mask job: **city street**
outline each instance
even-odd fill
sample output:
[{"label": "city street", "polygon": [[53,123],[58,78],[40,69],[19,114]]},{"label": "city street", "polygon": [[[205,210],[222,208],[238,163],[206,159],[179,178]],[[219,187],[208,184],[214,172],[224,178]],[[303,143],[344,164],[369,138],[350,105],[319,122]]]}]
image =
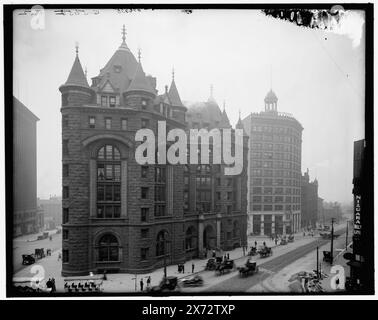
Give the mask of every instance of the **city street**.
[{"label": "city street", "polygon": [[[308,243],[291,250],[285,251],[280,254],[281,248],[276,248],[274,251],[273,257],[267,258],[257,258],[256,261],[259,268],[259,273],[248,277],[240,278],[239,274],[235,272],[225,275],[215,276],[213,272],[209,272],[203,273],[203,278],[206,279],[212,275],[218,278],[218,280],[210,282],[215,284],[206,285],[200,288],[186,288],[182,291],[193,292],[205,291],[208,292],[244,292],[261,283],[268,278],[281,270],[285,267],[295,262],[307,254],[314,251],[318,246],[321,247],[330,242],[330,240],[324,240],[318,237],[314,238]],[[247,258],[243,258],[235,262],[237,266],[242,266],[246,262]],[[345,227],[335,232],[335,234],[345,234]]]},{"label": "city street", "polygon": [[24,236],[13,239],[13,261],[14,273],[20,271],[24,267],[22,264],[22,254],[34,254],[36,248],[44,248],[45,254],[47,249],[51,249],[52,253],[57,250],[61,250],[62,242],[62,234],[57,234],[56,231],[58,230],[52,230],[48,232],[52,236],[52,240],[50,242],[49,238],[42,240],[36,240],[38,235],[42,234],[41,233]]}]

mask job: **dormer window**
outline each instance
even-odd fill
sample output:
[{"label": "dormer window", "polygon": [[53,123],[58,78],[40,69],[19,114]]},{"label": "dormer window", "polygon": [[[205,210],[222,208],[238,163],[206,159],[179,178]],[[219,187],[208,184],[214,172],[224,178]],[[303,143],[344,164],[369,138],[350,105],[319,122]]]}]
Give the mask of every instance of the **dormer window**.
[{"label": "dormer window", "polygon": [[116,97],[114,96],[110,96],[109,99],[109,106],[111,107],[115,107],[116,105]]},{"label": "dormer window", "polygon": [[115,65],[114,68],[114,72],[119,73],[122,71],[122,67],[118,65]]}]

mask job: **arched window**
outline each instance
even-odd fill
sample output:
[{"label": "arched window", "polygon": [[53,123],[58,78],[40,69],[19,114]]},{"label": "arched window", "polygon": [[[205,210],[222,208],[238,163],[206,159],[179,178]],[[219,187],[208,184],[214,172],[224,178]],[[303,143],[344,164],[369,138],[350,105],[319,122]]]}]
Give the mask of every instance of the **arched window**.
[{"label": "arched window", "polygon": [[114,235],[110,234],[105,234],[107,235],[102,236],[100,240],[99,239],[98,254],[98,260],[101,261],[119,261],[119,244],[117,239]]},{"label": "arched window", "polygon": [[195,240],[196,240],[195,230],[193,226],[192,226],[188,228],[186,232],[185,242],[185,246],[186,250],[190,250],[195,248],[196,246]]},{"label": "arched window", "polygon": [[233,226],[233,237],[235,238],[240,236],[240,231],[238,221],[234,221]]},{"label": "arched window", "polygon": [[160,256],[164,255],[168,253],[169,243],[170,242],[168,238],[169,238],[168,232],[164,230],[163,230],[158,233],[156,241],[156,256]]},{"label": "arched window", "polygon": [[112,145],[105,145],[98,151],[97,160],[97,218],[119,218],[121,210],[121,170],[120,153],[118,149]]}]

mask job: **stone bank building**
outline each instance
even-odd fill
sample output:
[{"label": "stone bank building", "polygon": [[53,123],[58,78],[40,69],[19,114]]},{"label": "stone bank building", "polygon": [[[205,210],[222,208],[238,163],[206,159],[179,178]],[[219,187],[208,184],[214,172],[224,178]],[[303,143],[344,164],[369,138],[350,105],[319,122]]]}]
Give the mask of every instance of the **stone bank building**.
[{"label": "stone bank building", "polygon": [[[63,252],[62,275],[84,275],[90,272],[117,272],[140,273],[147,272],[167,264],[179,263],[193,257],[202,256],[205,249],[221,248],[230,249],[246,242],[247,204],[247,163],[243,167],[241,175],[225,177],[223,173],[223,165],[141,165],[136,162],[134,152],[140,142],[135,141],[136,131],[142,128],[152,129],[157,137],[157,121],[166,121],[167,129],[180,128],[186,130],[194,125],[205,126],[230,127],[229,122],[221,121],[225,115],[214,101],[204,103],[204,109],[192,114],[181,101],[173,75],[170,87],[166,86],[164,94],[158,94],[155,78],[144,73],[139,53],[138,61],[128,48],[123,31],[122,43],[89,86],[82,68],[77,49],[75,59],[67,80],[59,89],[61,93],[62,135],[62,170]],[[189,114],[196,118],[198,113],[205,113],[208,108],[216,110],[218,123],[205,123],[200,114],[197,122],[187,121]],[[244,153],[248,153],[248,146],[246,142]]]}]

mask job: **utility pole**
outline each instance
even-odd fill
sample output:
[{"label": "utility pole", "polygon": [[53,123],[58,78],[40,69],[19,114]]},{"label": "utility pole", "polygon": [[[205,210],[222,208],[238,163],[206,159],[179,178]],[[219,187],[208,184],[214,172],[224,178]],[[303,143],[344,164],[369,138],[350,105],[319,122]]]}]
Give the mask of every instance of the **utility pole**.
[{"label": "utility pole", "polygon": [[346,233],[346,249],[347,251],[348,243],[348,230],[349,220],[347,220]]},{"label": "utility pole", "polygon": [[317,245],[317,249],[316,260],[317,258],[316,265],[317,277],[319,280],[319,248]]},{"label": "utility pole", "polygon": [[331,266],[333,263],[333,247],[334,243],[333,245],[334,235],[334,226],[333,226],[335,218],[332,218],[331,221],[331,250],[330,248],[331,256]]},{"label": "utility pole", "polygon": [[164,250],[164,279],[168,278],[167,277],[167,272],[166,257],[166,241],[164,238],[163,242]]}]

